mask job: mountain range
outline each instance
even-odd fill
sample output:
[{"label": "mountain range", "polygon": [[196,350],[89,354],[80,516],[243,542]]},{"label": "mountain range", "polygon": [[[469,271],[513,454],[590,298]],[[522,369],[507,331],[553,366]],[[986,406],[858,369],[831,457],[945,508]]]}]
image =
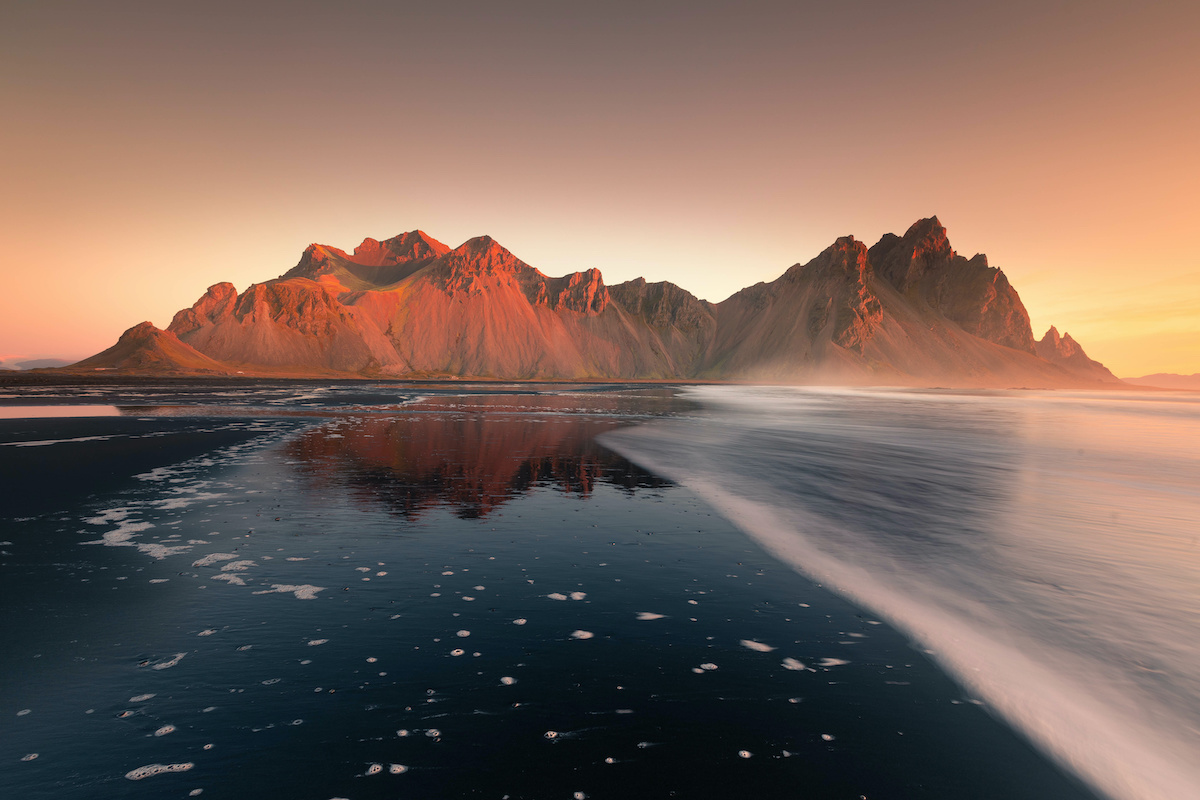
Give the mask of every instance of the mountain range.
[{"label": "mountain range", "polygon": [[903,235],[887,234],[873,246],[843,236],[807,263],[794,265],[772,282],[755,284],[714,305],[676,285],[639,279],[607,287],[597,268],[553,278],[525,263],[488,236],[474,238],[453,249],[417,230],[384,240],[367,239],[350,253],[326,245],[310,244],[292,270],[239,293],[231,283],[216,283],[192,306],[178,312],[165,332],[147,322],[129,329],[113,347],[65,369],[161,374],[219,374],[431,378],[679,380],[957,386],[1096,387],[1120,382],[1072,339],[1053,328],[1035,341],[1026,309],[1005,275],[980,254],[968,259],[955,253],[938,218],[915,222]]}]

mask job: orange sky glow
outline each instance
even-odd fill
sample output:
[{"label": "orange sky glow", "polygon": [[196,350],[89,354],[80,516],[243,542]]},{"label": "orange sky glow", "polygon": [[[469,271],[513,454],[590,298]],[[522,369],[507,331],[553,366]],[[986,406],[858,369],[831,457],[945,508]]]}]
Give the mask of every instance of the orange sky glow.
[{"label": "orange sky glow", "polygon": [[593,8],[548,3],[324,4],[5,3],[0,9],[0,276],[0,355],[84,357],[111,345],[123,330],[147,318],[160,327],[217,281],[231,280],[239,290],[287,271],[311,241],[351,249],[366,236],[382,239],[417,227],[452,246],[485,233],[551,276],[597,266],[611,285],[637,276],[674,282],[712,302],[809,259],[846,233],[869,243],[936,213],[961,254],[983,253],[1006,272],[1030,311],[1036,337],[1055,324],[1120,376],[1200,372],[1200,96],[1200,7],[1193,3],[1003,3],[615,3]]}]

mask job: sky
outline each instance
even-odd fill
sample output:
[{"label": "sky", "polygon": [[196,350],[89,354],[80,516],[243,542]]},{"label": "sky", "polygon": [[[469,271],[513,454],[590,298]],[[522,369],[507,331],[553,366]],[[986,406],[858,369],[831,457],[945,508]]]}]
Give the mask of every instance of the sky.
[{"label": "sky", "polygon": [[639,276],[673,282],[712,302],[809,260],[843,234],[868,243],[936,213],[960,254],[986,253],[1019,291],[1039,337],[1052,323],[1119,375],[1200,372],[1200,9],[1196,2],[742,2],[132,3],[4,1],[0,15],[0,357],[87,356],[111,345],[126,328],[147,319],[162,327],[214,283],[231,280],[239,289],[283,274],[312,241],[348,249],[417,228],[452,246],[485,233],[549,276],[598,267],[610,285]]}]

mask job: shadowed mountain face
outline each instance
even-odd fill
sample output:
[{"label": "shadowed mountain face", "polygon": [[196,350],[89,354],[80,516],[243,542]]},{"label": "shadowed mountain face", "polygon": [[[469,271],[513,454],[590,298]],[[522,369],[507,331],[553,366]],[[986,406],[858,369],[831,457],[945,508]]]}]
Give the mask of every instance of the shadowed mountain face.
[{"label": "shadowed mountain face", "polygon": [[507,415],[502,411],[472,414],[449,408],[438,414],[433,404],[424,404],[425,413],[405,416],[364,418],[338,428],[333,436],[326,427],[313,429],[288,444],[288,455],[319,491],[346,493],[366,504],[382,503],[394,513],[413,519],[436,507],[448,507],[460,518],[482,518],[516,497],[541,486],[586,497],[602,482],[630,491],[669,485],[593,441],[596,435],[628,424],[628,420],[570,415]]},{"label": "shadowed mountain face", "polygon": [[1089,386],[1112,379],[1110,373],[1035,346],[1027,311],[1002,272],[979,255],[968,260],[953,252],[944,227],[935,217],[918,221],[902,236],[887,234],[871,249],[849,236],[840,239],[807,264],[796,264],[773,282],[753,285],[715,306],[672,284],[635,280],[609,288],[596,268],[553,279],[521,261],[489,237],[478,237],[452,249],[417,230],[383,241],[367,239],[351,253],[315,243],[306,249],[299,263],[281,277],[237,292],[231,283],[214,284],[192,307],[177,313],[167,332],[223,369],[249,374],[490,377],[508,379],[702,379],[823,383],[937,384],[967,386]]}]

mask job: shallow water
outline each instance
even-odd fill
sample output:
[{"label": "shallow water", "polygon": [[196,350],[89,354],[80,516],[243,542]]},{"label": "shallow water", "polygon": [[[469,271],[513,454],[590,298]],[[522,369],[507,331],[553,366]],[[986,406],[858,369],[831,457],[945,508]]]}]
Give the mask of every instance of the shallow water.
[{"label": "shallow water", "polygon": [[1090,793],[994,718],[893,627],[798,574],[728,523],[697,493],[636,465],[599,443],[636,424],[696,425],[708,414],[671,390],[628,387],[399,387],[365,384],[324,387],[123,387],[40,393],[45,403],[117,404],[121,418],[5,420],[1,429],[0,471],[22,487],[0,506],[0,676],[0,795],[18,797],[731,797],[1092,798]]},{"label": "shallow water", "polygon": [[1106,793],[1119,798],[1200,797],[1200,416],[1200,398],[1183,394],[953,393],[706,387],[686,391],[705,412],[609,435],[602,440],[635,461],[702,494],[781,559],[842,592],[914,635],[964,684],[1045,749]]}]

